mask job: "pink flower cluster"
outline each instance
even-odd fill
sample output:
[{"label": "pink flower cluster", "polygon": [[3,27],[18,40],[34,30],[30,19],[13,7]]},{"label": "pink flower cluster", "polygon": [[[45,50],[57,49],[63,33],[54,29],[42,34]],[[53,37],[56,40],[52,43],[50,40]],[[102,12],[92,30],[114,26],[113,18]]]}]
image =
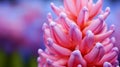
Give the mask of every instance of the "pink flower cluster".
[{"label": "pink flower cluster", "polygon": [[54,12],[58,17],[54,20],[53,19],[50,13],[48,15],[48,24],[44,23],[43,27],[44,35],[44,39],[46,48],[44,51],[41,49],[38,50],[39,55],[38,60],[38,67],[117,67],[118,65],[118,61],[117,59],[118,55],[118,51],[119,51],[117,47],[115,47],[114,42],[115,44],[115,39],[114,37],[110,37],[111,35],[114,31],[114,25],[111,25],[110,29],[109,30],[105,22],[105,20],[110,13],[110,9],[111,8],[107,7],[104,12],[102,9],[102,6],[103,0],[99,0],[95,3],[94,4],[93,0],[64,0],[64,7],[57,7],[52,3],[51,2],[51,7]]}]

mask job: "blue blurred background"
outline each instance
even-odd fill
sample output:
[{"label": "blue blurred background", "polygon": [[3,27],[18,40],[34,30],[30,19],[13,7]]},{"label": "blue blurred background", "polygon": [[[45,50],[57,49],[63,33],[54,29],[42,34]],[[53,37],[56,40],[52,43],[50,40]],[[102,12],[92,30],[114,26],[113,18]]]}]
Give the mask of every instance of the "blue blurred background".
[{"label": "blue blurred background", "polygon": [[[63,5],[62,0],[0,0],[0,67],[37,67],[37,56],[38,58],[37,50],[40,48],[44,49],[45,48],[44,45],[43,37],[42,24],[47,21],[46,17],[48,12],[51,12],[54,17],[55,17],[55,15],[51,9],[50,6],[50,2],[52,2],[56,5],[58,6]],[[116,37],[116,46],[120,48],[119,46],[120,42],[120,36],[119,38],[120,32],[120,0],[104,0],[103,9],[108,6],[111,8],[111,13],[109,17],[106,20],[109,27],[111,24],[115,24],[116,26],[116,30],[113,35],[114,36]]]}]

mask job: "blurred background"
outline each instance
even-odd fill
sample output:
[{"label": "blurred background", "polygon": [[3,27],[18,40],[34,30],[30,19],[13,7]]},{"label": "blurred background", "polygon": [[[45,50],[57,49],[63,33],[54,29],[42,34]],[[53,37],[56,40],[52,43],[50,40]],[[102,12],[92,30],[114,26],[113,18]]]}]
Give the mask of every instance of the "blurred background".
[{"label": "blurred background", "polygon": [[[0,67],[37,67],[37,56],[38,58],[37,50],[40,48],[44,49],[45,48],[44,45],[43,37],[42,24],[47,21],[46,17],[48,12],[51,12],[54,17],[55,17],[55,15],[51,9],[50,7],[50,3],[53,2],[57,6],[63,5],[62,0],[0,0]],[[115,24],[116,28],[116,30],[113,35],[114,36],[116,37],[116,46],[120,48],[120,12],[120,0],[104,0],[103,9],[108,6],[111,8],[111,13],[109,17],[107,18],[106,22],[108,25],[109,27],[111,24]],[[93,0],[95,1],[97,0]]]}]

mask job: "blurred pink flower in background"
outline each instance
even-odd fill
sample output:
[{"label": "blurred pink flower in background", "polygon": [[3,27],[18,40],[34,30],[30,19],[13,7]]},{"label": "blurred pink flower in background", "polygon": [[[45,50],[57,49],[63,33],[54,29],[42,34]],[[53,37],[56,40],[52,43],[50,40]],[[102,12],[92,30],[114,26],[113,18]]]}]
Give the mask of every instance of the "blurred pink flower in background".
[{"label": "blurred pink flower in background", "polygon": [[110,37],[111,35],[114,31],[114,25],[111,25],[110,29],[109,30],[107,26],[105,20],[109,14],[110,13],[110,9],[108,6],[103,12],[102,7],[103,0],[99,0],[95,3],[94,4],[93,0],[64,0],[64,7],[57,7],[52,3],[51,2],[51,7],[52,9],[58,17],[57,19],[53,20],[53,19],[50,13],[48,15],[48,24],[44,23],[43,27],[44,35],[44,40],[46,48],[45,51],[44,51],[40,49],[38,51],[39,55],[38,60],[38,67],[94,67],[114,67],[118,66],[118,62],[119,63],[117,59],[118,55],[118,51],[119,51],[117,47],[115,47],[114,42],[115,44],[115,39],[114,37]]},{"label": "blurred pink flower in background", "polygon": [[[41,5],[39,3],[35,2],[28,2],[23,1],[22,3],[22,0],[19,4],[15,5],[0,5],[0,39],[1,43],[0,41],[0,46],[3,46],[0,48],[7,50],[5,51],[10,52],[14,51],[13,52],[17,50],[20,51],[18,50],[32,51],[32,53],[36,53],[34,52],[37,51],[38,48],[43,47],[39,44],[41,43],[42,45],[42,33],[41,29],[43,22],[41,22],[42,16],[43,14],[42,13],[43,11],[41,9]],[[7,43],[8,41],[13,43],[8,43],[8,45],[4,43]],[[3,40],[5,41],[3,44]]]},{"label": "blurred pink flower in background", "polygon": [[[44,49],[43,41],[43,37],[42,35],[43,33],[42,28],[43,22],[47,21],[46,20],[44,17],[46,16],[46,12],[50,10],[49,6],[48,8],[48,2],[49,4],[50,0],[0,0],[0,67],[36,67],[37,65],[36,56],[37,58],[38,54],[37,52],[39,48]],[[57,0],[56,3],[60,3],[60,0],[59,1]]]}]

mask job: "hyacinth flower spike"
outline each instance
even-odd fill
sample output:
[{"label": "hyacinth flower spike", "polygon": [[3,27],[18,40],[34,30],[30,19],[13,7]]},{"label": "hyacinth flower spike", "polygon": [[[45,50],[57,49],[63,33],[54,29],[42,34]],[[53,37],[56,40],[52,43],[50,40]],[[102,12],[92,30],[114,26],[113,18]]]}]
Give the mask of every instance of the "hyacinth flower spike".
[{"label": "hyacinth flower spike", "polygon": [[46,48],[45,50],[39,49],[38,52],[39,55],[38,60],[38,67],[116,67],[119,65],[118,59],[117,61],[119,51],[117,47],[115,47],[115,38],[110,35],[114,32],[115,26],[113,25],[108,29],[107,25],[105,21],[105,20],[110,13],[110,9],[108,6],[103,12],[102,7],[103,0],[99,0],[95,3],[94,4],[92,0],[64,0],[64,7],[57,7],[52,3],[51,2],[51,7],[54,12],[57,16],[57,17],[54,21],[51,14],[49,12],[48,15],[48,22],[50,23],[44,23],[43,26],[44,36],[44,40]]}]

